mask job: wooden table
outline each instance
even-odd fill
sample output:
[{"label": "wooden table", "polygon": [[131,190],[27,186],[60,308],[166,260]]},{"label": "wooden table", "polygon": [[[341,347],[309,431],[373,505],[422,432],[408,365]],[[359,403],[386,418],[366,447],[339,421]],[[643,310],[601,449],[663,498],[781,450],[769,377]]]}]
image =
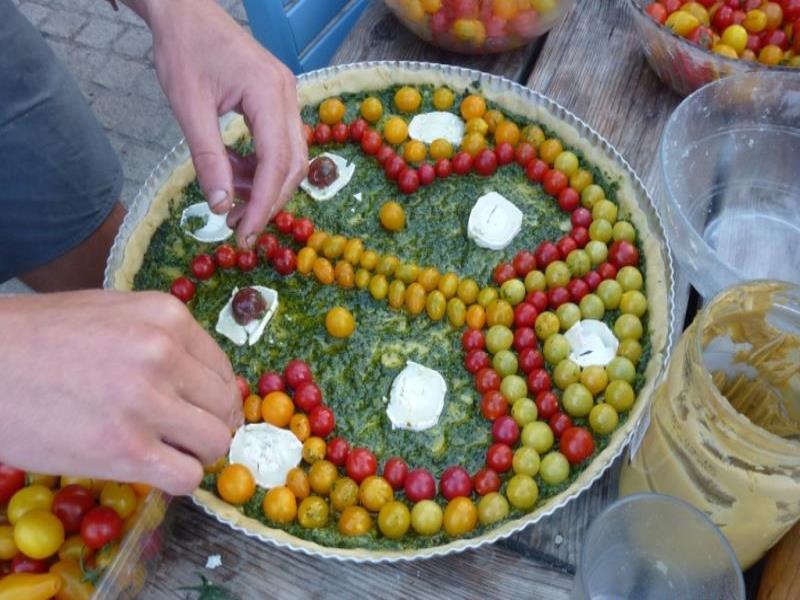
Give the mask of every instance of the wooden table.
[{"label": "wooden table", "polygon": [[[589,521],[616,496],[619,461],[593,487],[551,517],[502,542],[459,555],[410,563],[366,565],[323,560],[277,549],[238,534],[205,515],[187,500],[175,501],[173,534],[157,573],[152,574],[142,598],[154,599],[185,597],[175,588],[196,584],[198,571],[245,598],[476,598],[515,597],[553,599],[568,598],[578,554]],[[615,146],[652,190],[656,181],[657,146],[668,116],[681,99],[666,89],[646,64],[622,0],[587,0],[577,3],[565,20],[544,39],[522,50],[498,56],[468,57],[443,52],[425,44],[409,34],[378,0],[370,5],[332,62],[337,63],[384,59],[420,60],[456,64],[504,76],[545,94],[577,114]],[[221,554],[223,565],[212,572],[202,569],[210,554]],[[689,296],[686,284],[680,284],[679,316],[683,317]]]}]

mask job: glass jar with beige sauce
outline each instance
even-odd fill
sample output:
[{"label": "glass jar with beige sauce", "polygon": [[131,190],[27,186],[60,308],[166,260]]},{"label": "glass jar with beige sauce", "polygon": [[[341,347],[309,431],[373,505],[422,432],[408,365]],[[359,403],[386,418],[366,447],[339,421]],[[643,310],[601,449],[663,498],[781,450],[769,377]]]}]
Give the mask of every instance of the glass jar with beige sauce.
[{"label": "glass jar with beige sauce", "polygon": [[682,336],[672,356],[664,381],[654,394],[649,425],[640,443],[632,446],[630,461],[625,461],[620,481],[620,493],[624,495],[647,490],[683,498],[708,515],[729,540],[743,569],[752,565],[800,519],[800,287],[776,281],[757,281],[734,286],[720,293],[703,309]]}]

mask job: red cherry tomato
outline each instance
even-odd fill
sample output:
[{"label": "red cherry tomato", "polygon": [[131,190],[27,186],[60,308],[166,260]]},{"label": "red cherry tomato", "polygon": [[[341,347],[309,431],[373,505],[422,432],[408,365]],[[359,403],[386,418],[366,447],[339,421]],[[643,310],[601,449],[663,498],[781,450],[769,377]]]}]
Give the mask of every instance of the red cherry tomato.
[{"label": "red cherry tomato", "polygon": [[301,244],[305,244],[314,232],[314,226],[312,221],[307,218],[302,218],[294,220],[292,227],[292,235],[295,241]]},{"label": "red cherry tomato", "polygon": [[550,389],[538,392],[535,399],[539,418],[543,420],[549,419],[559,411],[559,402],[557,397]]},{"label": "red cherry tomato", "polygon": [[466,329],[462,335],[462,346],[464,350],[468,352],[474,350],[483,350],[485,346],[485,340],[482,331],[471,329]]},{"label": "red cherry tomato", "polygon": [[541,183],[549,172],[549,168],[546,162],[540,159],[534,158],[527,163],[525,167],[526,175],[531,182],[536,183]]},{"label": "red cherry tomato", "polygon": [[436,483],[434,477],[425,469],[420,468],[409,471],[405,478],[404,489],[406,497],[412,502],[418,502],[425,499],[433,499],[436,492]]},{"label": "red cherry tomato", "polygon": [[318,386],[313,381],[306,381],[299,384],[294,392],[293,399],[296,406],[302,411],[308,414],[322,403],[322,394]]},{"label": "red cherry tomato", "polygon": [[557,241],[556,246],[561,256],[565,257],[569,255],[570,252],[578,248],[577,242],[573,238],[568,236],[565,236]]},{"label": "red cherry tomato", "polygon": [[499,374],[493,369],[489,367],[486,367],[479,370],[475,375],[476,389],[482,394],[491,390],[497,390],[500,388],[501,378]]},{"label": "red cherry tomato", "polygon": [[403,488],[409,471],[408,466],[402,458],[398,457],[391,457],[385,464],[383,470],[383,476],[395,491]]},{"label": "red cherry tomato", "polygon": [[401,192],[405,194],[410,194],[414,193],[419,189],[420,183],[419,176],[417,170],[413,168],[407,167],[401,171],[398,177],[398,186]]},{"label": "red cherry tomato", "polygon": [[580,196],[574,188],[566,187],[559,191],[557,198],[559,206],[564,212],[570,212],[576,209],[580,203]]},{"label": "red cherry tomato", "polygon": [[636,247],[631,243],[625,240],[618,240],[611,244],[608,254],[609,261],[619,269],[625,266],[637,266],[639,262],[639,253]]},{"label": "red cherry tomato", "polygon": [[538,394],[541,392],[551,390],[551,379],[549,373],[544,368],[540,367],[535,369],[528,374],[527,383],[530,392],[534,394]]},{"label": "red cherry tomato", "polygon": [[523,142],[518,144],[515,150],[515,160],[519,166],[526,168],[529,163],[536,158],[537,153],[535,147],[531,144],[527,142]]},{"label": "red cherry tomato", "polygon": [[293,359],[288,362],[283,373],[284,379],[287,385],[293,389],[297,389],[301,383],[314,380],[313,378],[311,370],[307,363],[299,359]]},{"label": "red cherry tomato", "polygon": [[294,216],[290,213],[286,211],[280,210],[276,215],[273,220],[277,229],[282,233],[287,234],[291,233],[294,220]]},{"label": "red cherry tomato", "polygon": [[[367,129],[363,134],[360,141],[361,147],[364,153],[368,155],[376,155],[382,144],[381,133],[371,129]],[[351,137],[354,129],[351,126]]]},{"label": "red cherry tomato", "polygon": [[490,390],[482,395],[480,408],[483,416],[490,421],[494,421],[498,418],[508,413],[508,402],[498,390]]},{"label": "red cherry tomato", "polygon": [[452,163],[449,159],[445,158],[441,158],[436,161],[434,168],[437,178],[443,179],[451,175],[453,171]]},{"label": "red cherry tomato", "polygon": [[386,144],[382,144],[375,155],[376,160],[383,166],[389,158],[396,155],[392,147]]},{"label": "red cherry tomato", "polygon": [[596,271],[590,271],[584,275],[583,279],[587,284],[590,291],[594,291],[599,285],[603,279],[601,275]]},{"label": "red cherry tomato", "polygon": [[546,310],[548,305],[548,301],[547,294],[543,291],[538,290],[534,290],[527,295],[525,301],[529,303],[540,313]]},{"label": "red cherry tomato", "polygon": [[538,312],[532,304],[525,302],[520,302],[514,309],[514,327],[533,327],[538,316]]},{"label": "red cherry tomato", "polygon": [[570,219],[573,226],[588,227],[592,224],[592,216],[591,211],[582,206],[575,209],[572,213]]},{"label": "red cherry tomato", "polygon": [[542,183],[545,192],[554,197],[558,197],[561,192],[568,187],[569,181],[566,175],[562,172],[555,169],[550,169],[544,176]]},{"label": "red cherry tomato", "polygon": [[528,273],[536,268],[536,260],[534,254],[527,250],[522,250],[515,255],[512,261],[512,264],[518,277],[525,277]]},{"label": "red cherry tomato", "polygon": [[350,133],[348,125],[343,122],[339,122],[332,127],[332,137],[334,141],[340,144],[346,142],[349,138]]},{"label": "red cherry tomato", "polygon": [[17,553],[14,557],[10,565],[10,573],[31,573],[35,574],[48,572],[49,564],[48,559],[35,559],[28,557],[21,553]]},{"label": "red cherry tomato", "polygon": [[729,26],[733,24],[734,18],[734,10],[728,6],[723,5],[715,12],[711,20],[712,24],[716,30],[722,32]]},{"label": "red cherry tomato", "polygon": [[497,418],[494,422],[492,428],[492,435],[495,442],[503,443],[512,446],[518,441],[520,433],[519,426],[511,416],[505,415]]},{"label": "red cherry tomato", "polygon": [[335,419],[333,411],[327,405],[318,405],[309,412],[308,417],[312,435],[324,438],[328,436],[334,430],[335,424]]},{"label": "red cherry tomato", "polygon": [[237,266],[241,272],[246,272],[253,270],[257,265],[257,256],[255,250],[241,250],[237,252],[236,260]]},{"label": "red cherry tomato", "polygon": [[654,1],[647,5],[645,9],[648,15],[652,18],[658,23],[662,25],[665,23],[667,16],[667,12],[664,6],[657,2]]},{"label": "red cherry tomato", "polygon": [[602,279],[615,279],[618,271],[616,266],[608,262],[606,262],[599,265],[596,270]]},{"label": "red cherry tomato", "polygon": [[348,456],[350,452],[350,447],[348,442],[342,437],[336,437],[328,441],[326,451],[326,459],[338,466],[343,466],[346,462]]},{"label": "red cherry tomato", "polygon": [[507,471],[512,467],[513,453],[511,447],[503,443],[495,443],[487,450],[486,466],[498,473],[502,473]]},{"label": "red cherry tomato", "polygon": [[502,285],[506,281],[513,279],[516,275],[516,271],[511,263],[499,263],[495,268],[493,272],[493,279],[497,285]]},{"label": "red cherry tomato", "polygon": [[567,284],[567,289],[573,302],[577,304],[590,291],[589,286],[583,279],[573,279]]},{"label": "red cherry tomato", "polygon": [[462,466],[450,466],[444,470],[440,477],[439,492],[445,499],[450,500],[460,496],[469,497],[472,491],[472,481],[468,472]]},{"label": "red cherry tomato", "polygon": [[314,142],[314,131],[312,127],[306,123],[302,125],[304,137],[308,146],[312,145]]},{"label": "red cherry tomato", "polygon": [[241,375],[237,375],[236,378],[237,385],[241,395],[243,401],[251,394],[250,387],[246,379]]},{"label": "red cherry tomato", "polygon": [[274,391],[285,391],[285,386],[284,379],[282,375],[276,372],[265,372],[260,377],[257,385],[258,393],[262,397]]},{"label": "red cherry tomato", "polygon": [[570,427],[564,431],[559,440],[559,450],[567,459],[572,464],[576,464],[581,462],[588,458],[594,451],[594,440],[592,435],[583,427]]},{"label": "red cherry tomato", "polygon": [[457,174],[462,175],[469,173],[473,165],[473,159],[471,155],[464,151],[460,151],[451,159],[453,171]]},{"label": "red cherry tomato", "polygon": [[0,504],[6,504],[17,491],[25,486],[25,472],[0,462]]},{"label": "red cherry tomato", "polygon": [[556,287],[548,290],[548,299],[549,305],[552,310],[556,310],[561,305],[570,301],[570,295],[568,291],[565,287]]},{"label": "red cherry tomato", "polygon": [[508,142],[501,142],[495,149],[496,160],[498,165],[507,165],[514,161],[515,157],[515,151],[513,146]]},{"label": "red cherry tomato", "polygon": [[482,369],[486,368],[491,364],[491,360],[486,352],[482,350],[470,350],[465,357],[465,367],[470,373],[475,374],[479,373]]},{"label": "red cherry tomato", "polygon": [[296,255],[291,248],[283,247],[278,249],[275,256],[272,261],[272,264],[276,272],[284,276],[292,274],[296,270],[297,264],[297,260]]},{"label": "red cherry tomato", "polygon": [[576,242],[578,248],[583,248],[587,245],[590,240],[588,229],[584,227],[577,226],[572,229],[570,233],[570,237]]},{"label": "red cherry tomato", "polygon": [[191,280],[185,277],[179,277],[173,281],[170,290],[171,294],[173,295],[183,302],[188,303],[194,297],[195,291],[195,285]]},{"label": "red cherry tomato", "polygon": [[561,411],[558,411],[549,418],[549,425],[556,438],[560,438],[565,431],[572,426],[572,420],[567,414]]},{"label": "red cherry tomato", "polygon": [[121,537],[123,528],[123,521],[113,509],[105,506],[97,506],[85,514],[81,523],[80,530],[80,534],[83,541],[86,546],[94,550],[99,549],[111,542],[115,541]]},{"label": "red cherry tomato", "polygon": [[384,172],[387,178],[391,180],[397,180],[402,170],[406,168],[406,164],[403,158],[395,154],[387,159],[384,165]]},{"label": "red cherry tomato", "polygon": [[368,476],[376,474],[377,468],[377,462],[374,454],[369,449],[358,447],[352,449],[347,458],[345,465],[347,474],[350,478],[359,483]]},{"label": "red cherry tomato", "polygon": [[552,262],[561,258],[561,255],[558,248],[552,242],[546,241],[538,245],[534,252],[536,263],[539,269],[543,270]]},{"label": "red cherry tomato", "polygon": [[519,327],[514,330],[513,346],[518,353],[527,348],[534,348],[537,343],[537,338],[534,329],[531,327]]},{"label": "red cherry tomato", "polygon": [[365,133],[368,129],[368,124],[365,120],[361,118],[356,118],[350,125],[349,131],[351,139],[356,142],[361,142],[363,137]]},{"label": "red cherry tomato", "polygon": [[263,260],[272,260],[280,246],[279,240],[274,234],[268,233],[264,233],[259,236],[254,247]]},{"label": "red cherry tomato", "polygon": [[91,491],[80,485],[74,484],[70,484],[59,490],[54,497],[51,510],[59,519],[63,524],[65,532],[69,534],[79,532],[84,515],[96,505],[95,501]]},{"label": "red cherry tomato", "polygon": [[216,266],[212,257],[207,254],[201,254],[195,257],[194,257],[191,263],[191,270],[194,277],[200,280],[206,280],[212,277],[216,270]]},{"label": "red cherry tomato", "polygon": [[434,167],[429,163],[421,163],[417,169],[420,185],[425,186],[430,185],[434,181],[436,177],[436,173]]},{"label": "red cherry tomato", "polygon": [[519,353],[518,360],[518,364],[521,371],[527,374],[531,373],[534,369],[538,369],[543,367],[544,362],[542,354],[537,348],[529,347],[530,348],[525,348]]},{"label": "red cherry tomato", "polygon": [[329,143],[331,141],[332,135],[331,127],[329,125],[320,122],[315,126],[314,133],[314,139],[317,144],[322,145]]},{"label": "red cherry tomato", "polygon": [[484,176],[489,176],[494,174],[497,169],[497,157],[494,151],[487,149],[482,149],[476,156],[474,160],[474,168],[477,174]]}]

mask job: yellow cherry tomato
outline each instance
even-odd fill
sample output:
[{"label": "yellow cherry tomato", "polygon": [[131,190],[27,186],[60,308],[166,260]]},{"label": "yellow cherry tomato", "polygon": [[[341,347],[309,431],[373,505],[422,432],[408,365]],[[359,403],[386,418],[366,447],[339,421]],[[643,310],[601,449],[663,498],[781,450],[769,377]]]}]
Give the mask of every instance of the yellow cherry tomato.
[{"label": "yellow cherry tomato", "polygon": [[56,554],[59,548],[64,542],[64,528],[59,518],[48,510],[36,509],[26,513],[14,524],[14,541],[19,551],[30,558],[37,559],[44,559]]},{"label": "yellow cherry tomato", "polygon": [[767,26],[768,17],[764,11],[758,9],[748,10],[745,18],[741,24],[749,33],[761,33]]},{"label": "yellow cherry tomato", "polygon": [[286,485],[298,499],[302,500],[309,496],[310,492],[310,483],[308,474],[301,467],[294,467],[287,474],[286,481]]},{"label": "yellow cherry tomato", "polygon": [[470,94],[463,99],[460,106],[460,112],[465,121],[475,117],[482,117],[486,111],[486,103],[482,96],[475,94]]},{"label": "yellow cherry tomato", "polygon": [[88,478],[68,476],[61,476],[59,486],[62,488],[72,484],[76,484],[86,488],[86,489],[93,490],[92,479]]},{"label": "yellow cherry tomato", "polygon": [[739,57],[735,49],[726,44],[722,43],[716,43],[712,48],[712,52],[721,56],[728,58],[735,59],[739,58]]},{"label": "yellow cherry tomato", "polygon": [[703,5],[698,2],[693,1],[685,3],[681,6],[681,10],[689,13],[696,18],[701,25],[709,26],[710,22],[710,19],[708,11]]},{"label": "yellow cherry tomato", "polygon": [[336,283],[342,288],[349,289],[354,286],[354,271],[352,265],[348,262],[344,260],[339,260],[334,267],[334,274]]},{"label": "yellow cherry tomato", "polygon": [[79,534],[74,534],[66,539],[58,551],[58,556],[60,560],[69,560],[80,561],[81,557],[86,562],[93,556],[94,551],[85,544]]},{"label": "yellow cherry tomato", "polygon": [[317,494],[325,496],[329,494],[332,487],[338,476],[338,471],[336,466],[330,461],[323,459],[315,462],[311,467],[308,473],[308,478],[311,489]]},{"label": "yellow cherry tomato", "polygon": [[471,499],[466,497],[460,496],[449,501],[444,511],[443,522],[445,531],[451,536],[460,536],[473,530],[477,523],[478,517],[477,510]]},{"label": "yellow cherry tomato", "polygon": [[424,143],[418,140],[409,140],[404,144],[403,151],[403,157],[407,163],[418,163],[424,160],[426,156],[427,149]]},{"label": "yellow cherry tomato", "polygon": [[27,481],[27,485],[39,484],[51,489],[53,489],[58,484],[59,480],[58,476],[36,473],[32,473],[28,472],[26,477]]},{"label": "yellow cherry tomato", "polygon": [[235,463],[229,465],[224,468],[217,479],[217,490],[221,498],[230,504],[239,505],[243,504],[251,498],[255,491],[255,481],[249,469],[243,465]]},{"label": "yellow cherry tomato", "polygon": [[549,165],[552,166],[558,156],[563,151],[563,147],[560,141],[555,138],[550,138],[543,141],[540,145],[538,151],[539,158],[544,161]]},{"label": "yellow cherry tomato", "polygon": [[393,116],[388,118],[384,124],[383,134],[386,141],[391,144],[398,145],[405,141],[408,135],[408,127],[405,121],[401,117]]},{"label": "yellow cherry tomato", "polygon": [[771,44],[761,48],[758,55],[758,61],[763,64],[771,66],[779,64],[783,58],[783,51],[779,46]]},{"label": "yellow cherry tomato", "polygon": [[310,422],[307,416],[301,413],[295,413],[291,418],[289,424],[290,429],[295,436],[300,442],[304,442],[310,435]]},{"label": "yellow cherry tomato", "polygon": [[470,132],[465,134],[462,140],[460,148],[472,156],[476,155],[483,149],[487,148],[487,140],[480,132]]},{"label": "yellow cherry tomato", "polygon": [[370,531],[372,527],[372,520],[367,510],[362,507],[352,505],[346,507],[341,514],[338,525],[339,532],[343,535],[348,536],[357,536],[364,535]]},{"label": "yellow cherry tomato", "polygon": [[355,322],[352,313],[343,307],[338,306],[329,310],[326,315],[325,324],[328,332],[332,337],[341,338],[349,337],[353,332],[355,328]]},{"label": "yellow cherry tomato", "polygon": [[313,264],[317,257],[317,252],[309,246],[306,246],[299,251],[297,257],[297,269],[301,274],[306,275],[312,272]]},{"label": "yellow cherry tomato", "polygon": [[721,39],[721,43],[733,49],[737,54],[737,55],[742,53],[746,47],[748,37],[747,30],[742,25],[734,24],[727,27],[723,32]]},{"label": "yellow cherry tomato", "polygon": [[57,574],[51,573],[38,574],[28,573],[13,573],[0,578],[0,600],[46,600],[56,595],[62,587],[62,580]]},{"label": "yellow cherry tomato", "polygon": [[488,123],[481,117],[473,117],[467,121],[465,130],[469,133],[472,132],[477,132],[484,136],[486,136],[489,130]]},{"label": "yellow cherry tomato", "polygon": [[291,490],[285,486],[281,486],[270,489],[265,496],[262,503],[262,509],[265,516],[271,521],[281,524],[287,524],[293,522],[297,514],[297,502],[295,497]]},{"label": "yellow cherry tomato", "polygon": [[358,265],[364,250],[363,242],[357,238],[353,238],[348,240],[345,246],[342,256],[344,260],[354,266]]},{"label": "yellow cherry tomato", "polygon": [[319,116],[321,121],[329,125],[333,125],[340,122],[344,118],[345,112],[345,107],[342,101],[337,98],[328,98],[321,103],[319,109]]},{"label": "yellow cherry tomato", "polygon": [[428,267],[421,270],[417,279],[418,282],[422,285],[426,292],[431,292],[436,288],[440,278],[440,275],[437,269],[433,267]]},{"label": "yellow cherry tomato", "polygon": [[274,391],[269,393],[264,397],[261,407],[262,417],[265,422],[281,428],[286,427],[289,423],[294,412],[294,405],[291,398],[285,393],[281,391]]},{"label": "yellow cherry tomato", "polygon": [[36,484],[18,490],[11,498],[7,506],[7,516],[8,520],[12,525],[16,524],[23,515],[32,510],[50,510],[54,496],[52,491],[48,488],[42,485]]},{"label": "yellow cherry tomato", "polygon": [[486,31],[483,22],[478,19],[457,19],[453,24],[451,30],[456,37],[464,41],[469,42],[476,46],[480,45],[485,41],[486,35]]},{"label": "yellow cherry tomato", "polygon": [[100,504],[112,508],[124,521],[135,512],[138,503],[136,495],[132,487],[126,484],[122,484],[114,482],[107,482],[102,489],[100,496]]},{"label": "yellow cherry tomato", "polygon": [[245,422],[252,423],[260,422],[262,420],[261,409],[262,398],[257,394],[251,394],[244,400],[243,407]]},{"label": "yellow cherry tomato", "polygon": [[9,525],[2,525],[0,528],[0,561],[7,561],[12,560],[18,551],[16,544],[14,540],[13,527]]},{"label": "yellow cherry tomato", "polygon": [[421,284],[415,281],[413,282],[407,287],[405,295],[405,306],[409,313],[416,315],[420,314],[425,308],[427,294]]},{"label": "yellow cherry tomato", "polygon": [[400,204],[394,201],[388,201],[382,205],[379,214],[380,221],[384,228],[390,231],[396,232],[402,230],[405,224],[405,215],[404,210]]},{"label": "yellow cherry tomato", "polygon": [[518,8],[516,0],[492,0],[491,4],[493,14],[503,19],[509,20],[517,14]]},{"label": "yellow cherry tomato", "polygon": [[686,37],[700,25],[700,22],[694,15],[687,11],[681,10],[677,10],[668,16],[665,23],[666,27],[668,28],[678,35]]},{"label": "yellow cherry tomato", "polygon": [[453,154],[453,146],[449,141],[443,138],[437,138],[432,141],[429,149],[430,155],[433,160],[438,160],[444,158],[451,158]]},{"label": "yellow cherry tomato", "polygon": [[436,109],[442,111],[450,109],[453,106],[455,98],[453,91],[445,87],[440,87],[434,91],[432,99],[433,104]]},{"label": "yellow cherry tomato", "polygon": [[49,573],[57,575],[61,579],[62,585],[59,591],[55,596],[55,600],[90,600],[94,592],[94,585],[89,581],[85,580],[84,573],[81,568],[79,560],[59,560],[50,567]]},{"label": "yellow cherry tomato", "polygon": [[326,525],[329,517],[329,510],[328,503],[323,499],[318,496],[310,496],[302,501],[298,509],[298,521],[303,528],[318,528]]},{"label": "yellow cherry tomato", "polygon": [[403,86],[396,91],[394,98],[394,103],[398,110],[402,112],[409,113],[418,110],[422,100],[420,92],[416,88],[409,86]]},{"label": "yellow cherry tomato", "polygon": [[429,14],[433,14],[439,11],[441,7],[441,0],[422,0],[421,3],[424,11]]},{"label": "yellow cherry tomato", "polygon": [[323,257],[317,257],[312,264],[312,270],[317,280],[323,284],[331,284],[334,280],[335,275],[333,267],[328,259]]},{"label": "yellow cherry tomato", "polygon": [[369,96],[361,104],[360,111],[363,118],[370,123],[375,123],[380,120],[383,114],[383,106],[380,100],[373,96]]},{"label": "yellow cherry tomato", "polygon": [[305,462],[309,464],[312,464],[317,461],[325,458],[327,446],[324,440],[316,435],[311,437],[307,438],[303,444],[302,455]]},{"label": "yellow cherry tomato", "polygon": [[506,142],[514,146],[518,144],[521,135],[518,126],[513,122],[509,120],[505,120],[498,124],[494,132],[495,145]]}]

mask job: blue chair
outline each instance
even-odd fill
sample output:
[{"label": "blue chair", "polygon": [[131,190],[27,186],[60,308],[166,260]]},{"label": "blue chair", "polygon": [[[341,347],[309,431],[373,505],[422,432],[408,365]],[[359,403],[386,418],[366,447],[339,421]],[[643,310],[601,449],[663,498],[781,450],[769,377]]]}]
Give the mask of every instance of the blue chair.
[{"label": "blue chair", "polygon": [[296,74],[320,68],[326,66],[366,6],[368,0],[243,0],[251,29],[256,39],[280,59]]}]

